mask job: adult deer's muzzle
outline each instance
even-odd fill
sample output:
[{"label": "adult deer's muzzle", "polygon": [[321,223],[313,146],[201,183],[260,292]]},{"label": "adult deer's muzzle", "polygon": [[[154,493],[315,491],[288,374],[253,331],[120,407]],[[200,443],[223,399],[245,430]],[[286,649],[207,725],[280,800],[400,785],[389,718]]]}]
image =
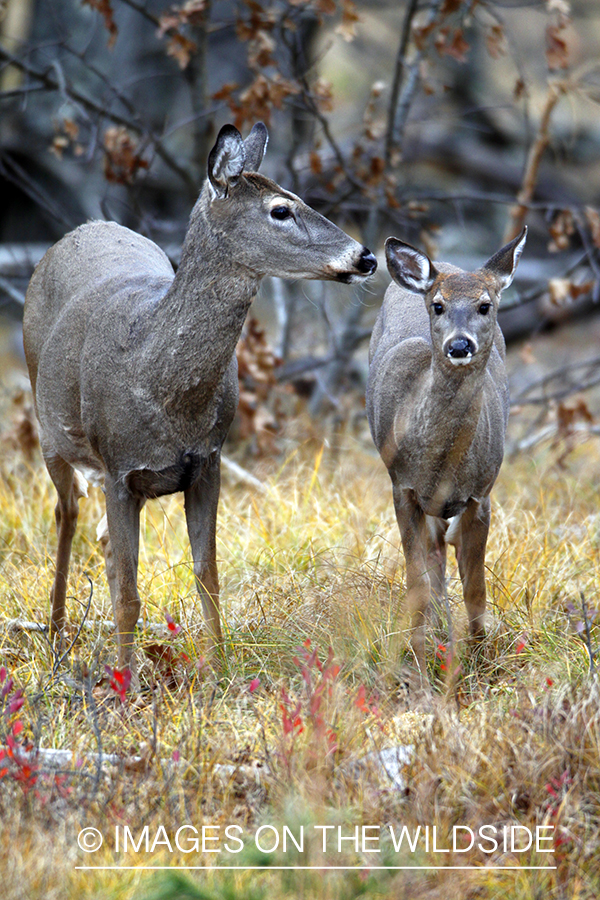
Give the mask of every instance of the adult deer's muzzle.
[{"label": "adult deer's muzzle", "polygon": [[375,256],[365,246],[362,251],[358,262],[356,266],[359,272],[360,272],[366,276],[368,276],[374,273],[377,267],[377,261]]},{"label": "adult deer's muzzle", "polygon": [[353,256],[346,260],[346,268],[336,273],[335,279],[343,283],[353,283],[361,281],[374,273],[377,267],[377,262],[376,258],[364,245],[357,256]]}]

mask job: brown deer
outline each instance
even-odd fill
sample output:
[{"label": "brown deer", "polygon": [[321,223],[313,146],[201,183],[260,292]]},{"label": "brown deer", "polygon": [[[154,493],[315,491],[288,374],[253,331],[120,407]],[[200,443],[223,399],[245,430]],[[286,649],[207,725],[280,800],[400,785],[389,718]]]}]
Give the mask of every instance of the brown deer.
[{"label": "brown deer", "polygon": [[61,632],[65,622],[65,599],[71,548],[83,485],[78,473],[104,484],[108,537],[105,543],[106,566],[117,631],[119,666],[128,667],[132,659],[133,634],[140,611],[137,577],[140,510],[147,499],[182,491],[196,583],[213,647],[221,642],[215,530],[220,483],[220,452],[238,403],[236,347],[248,309],[264,276],[360,282],[376,270],[375,256],[298,198],[258,172],[269,138],[264,124],[256,124],[244,142],[234,126],[224,125],[208,158],[208,177],[192,212],[176,275],[165,253],[151,241],[113,222],[91,222],[66,235],[46,253],[34,272],[25,299],[24,344],[38,419],[42,452],[57,493],[56,520],[58,535],[56,570],[51,596],[51,633]]},{"label": "brown deer", "polygon": [[386,261],[393,282],[386,292],[370,343],[367,409],[372,437],[391,477],[394,503],[406,563],[407,605],[411,617],[412,647],[421,675],[425,677],[425,622],[432,589],[438,599],[445,597],[446,545],[455,545],[472,639],[483,638],[486,595],[484,564],[490,517],[490,493],[502,463],[509,406],[504,340],[496,319],[502,291],[511,284],[526,238],[526,229],[487,261],[480,269],[470,274],[448,263],[434,263],[423,253],[391,236],[385,243]]}]

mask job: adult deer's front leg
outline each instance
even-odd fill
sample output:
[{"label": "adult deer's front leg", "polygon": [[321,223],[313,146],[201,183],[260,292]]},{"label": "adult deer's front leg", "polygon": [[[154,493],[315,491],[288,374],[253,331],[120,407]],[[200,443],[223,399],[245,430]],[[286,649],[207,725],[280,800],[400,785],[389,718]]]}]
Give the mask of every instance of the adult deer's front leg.
[{"label": "adult deer's front leg", "polygon": [[413,491],[397,488],[394,484],[393,493],[394,505],[401,536],[406,565],[407,603],[410,615],[412,632],[411,641],[414,654],[423,678],[426,679],[425,642],[425,620],[430,598],[430,582],[428,571],[426,523],[425,514],[417,502]]},{"label": "adult deer's front leg", "polygon": [[201,476],[185,493],[185,508],[187,525],[194,565],[194,571],[196,586],[202,602],[204,616],[213,646],[219,646],[222,642],[219,606],[219,584],[216,557],[216,525],[218,504],[220,489],[220,453],[215,453],[207,461]]},{"label": "adult deer's front leg", "polygon": [[457,547],[457,553],[460,575],[463,587],[463,594],[469,620],[470,637],[479,640],[485,636],[484,618],[486,606],[485,553],[490,521],[490,500],[489,496],[479,502],[475,500],[470,500],[461,518],[460,537]]},{"label": "adult deer's front leg", "polygon": [[105,482],[106,510],[110,545],[105,548],[105,557],[110,557],[110,564],[112,571],[108,572],[116,624],[118,648],[118,664],[121,669],[131,667],[135,625],[139,616],[141,606],[137,587],[137,575],[139,544],[139,516],[143,501],[130,495],[124,488],[118,487],[110,477],[106,476]]}]

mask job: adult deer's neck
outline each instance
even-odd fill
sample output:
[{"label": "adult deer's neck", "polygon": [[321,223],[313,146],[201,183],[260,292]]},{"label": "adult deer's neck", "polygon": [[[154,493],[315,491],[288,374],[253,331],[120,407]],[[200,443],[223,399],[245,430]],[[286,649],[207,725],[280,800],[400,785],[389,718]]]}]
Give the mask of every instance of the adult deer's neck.
[{"label": "adult deer's neck", "polygon": [[248,309],[258,289],[261,279],[236,263],[235,255],[225,236],[216,231],[207,213],[208,203],[205,190],[194,208],[182,250],[181,262],[171,286],[160,305],[162,335],[156,335],[157,359],[161,374],[163,400],[170,411],[187,411],[190,406],[198,413],[210,402],[234,354]]}]

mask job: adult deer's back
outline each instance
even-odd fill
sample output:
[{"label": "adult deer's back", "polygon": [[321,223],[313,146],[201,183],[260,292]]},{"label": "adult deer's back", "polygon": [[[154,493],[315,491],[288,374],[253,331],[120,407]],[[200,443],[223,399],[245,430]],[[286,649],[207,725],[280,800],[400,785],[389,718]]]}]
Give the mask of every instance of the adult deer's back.
[{"label": "adult deer's back", "polygon": [[386,243],[387,266],[394,281],[389,287],[371,339],[367,410],[372,436],[392,479],[394,504],[406,560],[407,600],[411,618],[413,650],[421,672],[425,674],[424,625],[431,589],[439,597],[445,594],[446,543],[455,543],[472,637],[481,637],[484,632],[485,590],[484,561],[490,514],[489,495],[502,463],[508,408],[508,386],[504,363],[504,341],[496,319],[501,292],[511,283],[525,241],[526,231],[496,254],[480,269],[470,274],[446,263],[433,264],[425,254],[391,237]]},{"label": "adult deer's back", "polygon": [[139,513],[146,499],[183,490],[197,586],[202,598],[206,620],[215,643],[221,641],[215,539],[216,515],[220,481],[220,451],[236,409],[238,394],[235,348],[249,306],[264,275],[359,282],[376,269],[374,256],[299,199],[257,172],[267,143],[267,129],[259,123],[244,142],[234,127],[224,126],[208,159],[208,178],[192,213],[177,274],[163,252],[152,242],[114,223],[95,222],[80,227],[49,250],[34,272],[27,292],[24,320],[24,344],[39,422],[42,452],[58,493],[56,512],[58,532],[57,566],[52,592],[52,629],[59,632],[64,625],[66,581],[82,483],[75,471],[104,482],[108,520],[103,542],[119,643],[119,665],[128,666],[140,604],[137,588]]}]

